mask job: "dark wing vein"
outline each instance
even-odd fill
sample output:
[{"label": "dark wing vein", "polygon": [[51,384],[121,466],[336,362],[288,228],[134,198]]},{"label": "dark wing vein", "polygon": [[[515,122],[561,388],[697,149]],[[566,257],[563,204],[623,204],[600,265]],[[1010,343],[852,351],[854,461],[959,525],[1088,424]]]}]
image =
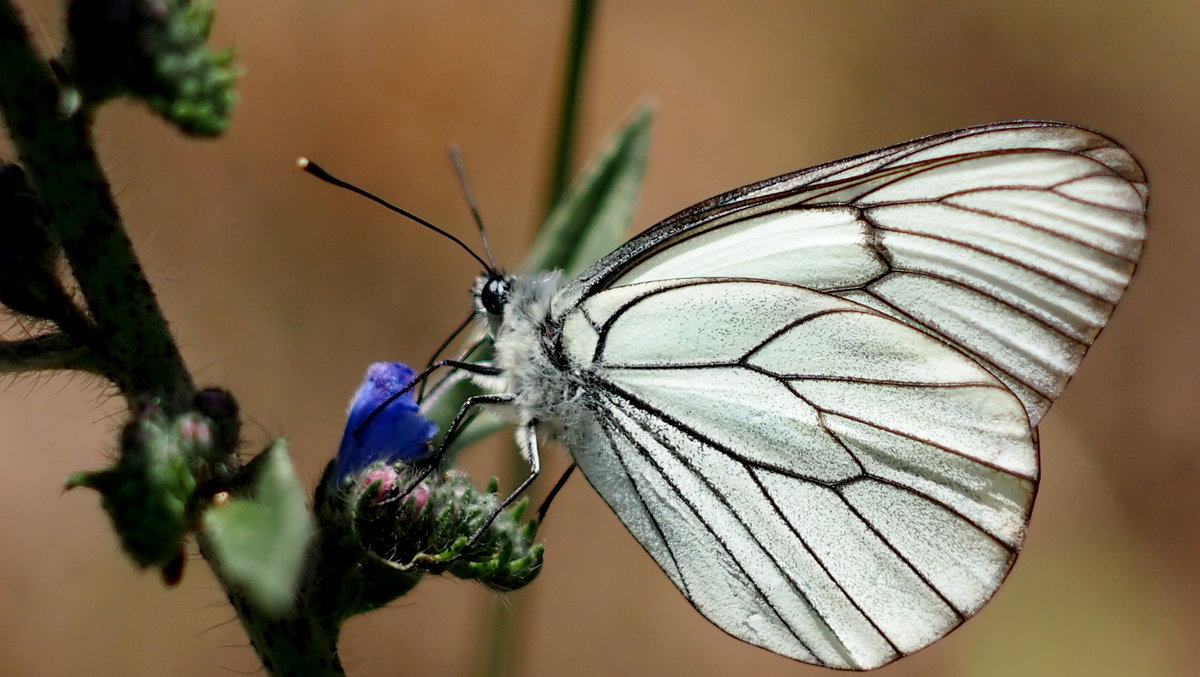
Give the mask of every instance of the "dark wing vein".
[{"label": "dark wing vein", "polygon": [[[737,567],[745,579],[799,644],[817,660],[821,659],[800,636],[799,632],[787,620],[771,599],[758,585],[718,530],[712,528],[704,518],[697,507],[673,479],[645,448],[624,431],[619,424],[609,418],[607,423],[620,430],[623,437],[633,446],[639,450],[644,461],[653,467],[688,509],[709,532]],[[630,417],[645,432],[656,440],[699,479],[731,514],[737,514],[724,495],[716,489],[685,455],[681,454],[652,430],[645,426],[644,420],[637,417]],[[767,546],[747,527],[746,531],[768,557],[772,564],[792,585],[795,591],[832,633],[837,634],[836,630],[799,587]],[[681,581],[684,576],[684,570],[680,569]],[[617,406],[610,398],[609,406]],[[614,445],[614,449],[619,454],[619,447]]]},{"label": "dark wing vein", "polygon": [[785,467],[753,460],[722,444],[682,421],[654,407],[636,395],[610,381],[595,384],[598,388],[612,396],[617,396],[643,413],[659,419],[705,445],[721,451],[741,463],[753,465],[776,472],[782,475],[824,486],[830,486],[830,483],[795,471]]},{"label": "dark wing vein", "polygon": [[834,415],[875,429],[880,431],[920,443],[982,466],[1011,476],[1022,477],[1014,474],[1011,470],[988,462],[977,457],[971,456],[953,448],[900,430],[885,426],[873,421],[856,416],[825,408],[820,407],[810,402],[812,406],[822,413]]},{"label": "dark wing vein", "polygon": [[[847,484],[842,484],[836,490],[843,503],[874,536],[911,571],[921,580],[923,584],[941,600],[948,608],[954,612],[961,622],[966,618],[964,614],[933,582],[929,580],[925,573],[916,565],[885,536],[876,527],[872,521],[862,514],[854,504],[845,498],[841,491]],[[764,491],[756,469],[750,469],[756,481]],[[920,493],[909,491],[920,498],[927,498]],[[978,525],[969,520],[965,521],[978,529]],[[838,435],[826,430],[833,436],[841,441]],[[771,497],[772,505],[775,501]],[[864,471],[864,475],[870,475]]]},{"label": "dark wing vein", "polygon": [[[941,198],[935,203],[959,211],[970,213],[1019,225],[1034,231],[1046,234],[1062,241],[1100,253],[1130,264],[1137,264],[1137,259],[1128,257],[1116,252],[1107,250],[1075,237],[1011,215],[955,203],[945,198]],[[934,204],[926,201],[914,201],[910,203],[897,202],[893,205],[908,204]],[[892,205],[872,205],[873,208]],[[973,192],[983,192],[981,189]]]},{"label": "dark wing vein", "polygon": [[608,441],[609,448],[613,450],[615,458],[630,479],[630,483],[634,490],[638,501],[642,506],[662,544],[670,558],[681,585],[683,593],[690,599],[691,593],[681,568],[672,543],[667,537],[657,517],[642,493],[642,489],[634,479],[635,475],[630,469],[613,438],[613,430],[617,431],[632,444],[636,444],[622,429],[602,407],[591,407],[593,414],[600,424],[600,428]]},{"label": "dark wing vein", "polygon": [[[846,481],[840,484],[838,490],[855,483],[869,480],[881,483],[919,498],[937,506],[948,513],[969,524],[997,545],[1014,556],[1019,552],[1018,548],[1009,545],[975,520],[940,499],[912,486],[884,477],[876,475],[864,470],[863,476]],[[856,452],[851,449],[847,450],[861,466],[862,461]],[[1019,478],[1024,481],[1034,482],[1025,478]]]},{"label": "dark wing vein", "polygon": [[[965,344],[960,340],[945,335],[939,329],[928,324],[908,311],[867,287],[853,291],[861,291],[891,310],[892,316],[936,337],[944,343],[967,355],[995,375],[1002,375],[1024,388],[1047,404],[1053,401],[1057,395],[1046,392],[1043,388],[1029,383],[1028,379],[1014,373],[1007,368],[1002,366],[988,354]],[[1013,307],[1002,301],[997,301],[1007,306]],[[928,276],[934,279],[939,279],[934,276]],[[909,274],[919,274],[914,272]]]},{"label": "dark wing vein", "polygon": [[[830,414],[858,422],[882,431],[897,434],[893,431],[872,423],[823,408],[808,398],[794,392],[796,396],[819,413],[818,419],[823,430],[853,459],[861,471],[859,476],[838,482],[832,485],[847,506],[875,531],[873,524],[859,514],[857,510],[841,493],[845,487],[858,482],[869,480],[885,484],[918,498],[934,504],[967,523],[1009,552],[1015,554],[1016,550],[1009,546],[979,523],[943,501],[913,486],[907,485],[870,472],[857,452],[840,435],[829,428],[825,420],[826,415]],[[969,462],[1012,476],[1010,471],[1002,469],[973,457],[955,454]],[[901,434],[899,436],[943,450],[947,449],[923,439]],[[945,599],[942,591],[926,581],[939,596]],[[924,581],[926,579],[916,567],[909,565]],[[881,540],[887,543],[889,547],[895,550],[890,541],[880,535]],[[958,611],[954,605],[950,604],[951,609]],[[983,384],[987,387],[998,387],[988,384]],[[1020,477],[1021,480],[1032,481],[1027,478]]]},{"label": "dark wing vein", "polygon": [[[1062,277],[1023,261],[990,249],[958,239],[878,224],[875,220],[864,215],[872,223],[872,227],[882,231],[902,234],[912,237],[936,241],[952,245],[988,256],[992,258],[1012,264],[1039,275],[1045,278],[1095,300],[1108,305],[1113,303],[1109,300],[1099,296]],[[966,286],[973,289],[970,285],[960,282],[960,286]],[[1029,311],[1023,311],[1028,315]]]},{"label": "dark wing vein", "polygon": [[[800,476],[792,472],[780,472],[780,469],[748,458],[665,413],[654,409],[635,395],[611,383],[606,383],[603,388],[610,398],[618,398],[640,411],[644,416],[629,416],[645,433],[649,435],[693,473],[732,514],[738,513],[721,492],[690,459],[658,432],[645,424],[646,417],[651,416],[733,459],[750,474],[763,495],[794,537],[820,567],[822,571],[838,588],[853,607],[859,611],[875,631],[899,654],[904,653],[844,586],[830,568],[797,531],[778,504],[762,484],[757,472],[765,470],[774,472],[833,489],[841,501],[865,526],[891,552],[962,621],[964,615],[928,577],[842,495],[840,489],[854,480],[848,480],[834,484]],[[932,499],[916,489],[877,477],[866,470],[855,454],[847,448],[841,437],[822,425],[825,431],[855,459],[861,474],[856,480],[872,479],[891,486],[897,487],[918,498],[948,508],[940,501]],[[758,537],[748,528],[751,537],[769,557],[777,570],[783,573],[799,593],[803,594],[782,564]],[[720,541],[732,557],[736,558],[714,529],[708,524],[672,481],[672,486],[697,516]],[[992,540],[997,539],[972,520],[964,518],[955,510],[947,509],[949,513],[959,517]],[[824,410],[797,393],[796,396],[824,415]],[[647,456],[647,461],[666,477],[667,473],[642,450]],[[907,437],[940,449],[946,448],[912,436]],[[993,467],[974,458],[959,454],[964,458],[986,467]],[[805,599],[816,614],[820,613],[805,594]],[[834,628],[822,617],[827,627]],[[893,432],[875,425],[878,429]],[[618,406],[614,400],[611,406]]]}]

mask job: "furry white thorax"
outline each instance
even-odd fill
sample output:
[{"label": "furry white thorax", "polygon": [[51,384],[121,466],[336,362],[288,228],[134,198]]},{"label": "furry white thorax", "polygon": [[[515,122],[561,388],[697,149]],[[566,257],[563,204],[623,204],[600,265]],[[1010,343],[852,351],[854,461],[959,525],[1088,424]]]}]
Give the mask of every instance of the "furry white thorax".
[{"label": "furry white thorax", "polygon": [[476,376],[475,380],[482,387],[492,392],[513,394],[515,398],[510,413],[519,427],[535,421],[556,437],[571,421],[578,387],[554,360],[552,354],[561,328],[555,326],[550,316],[552,301],[562,285],[562,275],[560,271],[508,276],[508,296],[501,315],[497,316],[486,312],[479,301],[479,295],[487,279],[486,275],[480,277],[475,284],[476,310],[494,341],[494,365],[502,372],[495,376]]}]

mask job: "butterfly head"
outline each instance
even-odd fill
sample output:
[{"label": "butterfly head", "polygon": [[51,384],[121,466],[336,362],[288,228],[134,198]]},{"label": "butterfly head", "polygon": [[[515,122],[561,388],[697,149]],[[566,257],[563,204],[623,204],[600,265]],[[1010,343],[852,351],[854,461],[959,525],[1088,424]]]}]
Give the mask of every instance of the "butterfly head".
[{"label": "butterfly head", "polygon": [[513,277],[497,271],[492,271],[480,275],[473,290],[476,311],[481,314],[486,314],[489,318],[498,319],[502,316],[509,299],[509,294],[512,287]]}]

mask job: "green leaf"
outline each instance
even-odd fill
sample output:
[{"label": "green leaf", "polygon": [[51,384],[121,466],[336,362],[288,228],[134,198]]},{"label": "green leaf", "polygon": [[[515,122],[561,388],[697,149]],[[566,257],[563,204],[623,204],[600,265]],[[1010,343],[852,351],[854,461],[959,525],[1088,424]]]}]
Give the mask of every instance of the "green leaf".
[{"label": "green leaf", "polygon": [[236,496],[223,504],[213,506],[204,513],[204,533],[212,560],[222,579],[243,588],[252,604],[265,613],[279,616],[292,608],[307,546],[314,529],[305,500],[305,495],[287,454],[285,440],[279,439],[245,468],[255,473],[245,496]]},{"label": "green leaf", "polygon": [[521,268],[525,272],[560,269],[570,279],[625,241],[640,191],[645,169],[652,112],[649,107],[642,107],[635,112],[571,186],[565,196],[552,211],[536,236]]},{"label": "green leaf", "polygon": [[[652,109],[644,105],[615,133],[570,188],[539,230],[522,266],[523,273],[560,269],[569,279],[620,245],[626,238],[643,180],[649,143]],[[424,414],[439,425],[440,435],[445,432],[467,397],[484,393],[472,381],[463,380],[430,397],[422,408]],[[485,412],[461,432],[453,447],[460,449],[491,434],[507,424],[503,419]],[[478,351],[477,359],[485,360],[491,357],[490,352]],[[468,343],[478,339],[479,333],[468,338]],[[440,443],[440,436],[433,443]]]}]

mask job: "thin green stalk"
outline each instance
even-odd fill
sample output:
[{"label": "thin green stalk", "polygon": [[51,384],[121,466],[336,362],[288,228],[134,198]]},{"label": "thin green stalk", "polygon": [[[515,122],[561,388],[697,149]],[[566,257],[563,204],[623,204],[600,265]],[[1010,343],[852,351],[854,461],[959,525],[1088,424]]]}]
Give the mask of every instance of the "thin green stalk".
[{"label": "thin green stalk", "polygon": [[[556,138],[547,181],[545,211],[548,216],[565,193],[572,177],[575,143],[578,133],[578,122],[585,65],[595,13],[596,0],[574,0],[571,14]],[[488,619],[488,643],[476,673],[484,677],[508,677],[518,674],[522,657],[522,628],[521,597],[509,597],[510,604],[492,604]],[[513,476],[519,476],[526,471],[525,462],[514,450]]]},{"label": "thin green stalk", "polygon": [[60,112],[60,90],[47,64],[38,56],[11,0],[0,1],[0,106],[22,163],[47,210],[94,325],[94,345],[103,347],[105,355],[99,355],[106,372],[130,402],[138,396],[157,396],[167,408],[178,409],[190,401],[195,389],[119,218],[115,204],[91,142],[90,118],[85,109],[67,117]]},{"label": "thin green stalk", "polygon": [[545,207],[546,215],[552,211],[565,192],[572,177],[575,145],[578,129],[578,118],[585,64],[595,12],[595,0],[575,0],[573,4],[558,120],[558,129],[547,183]]},{"label": "thin green stalk", "polygon": [[482,677],[504,677],[518,673],[522,655],[521,646],[522,635],[521,630],[521,607],[525,606],[509,595],[507,604],[493,603],[488,618],[488,642],[477,672]]}]

